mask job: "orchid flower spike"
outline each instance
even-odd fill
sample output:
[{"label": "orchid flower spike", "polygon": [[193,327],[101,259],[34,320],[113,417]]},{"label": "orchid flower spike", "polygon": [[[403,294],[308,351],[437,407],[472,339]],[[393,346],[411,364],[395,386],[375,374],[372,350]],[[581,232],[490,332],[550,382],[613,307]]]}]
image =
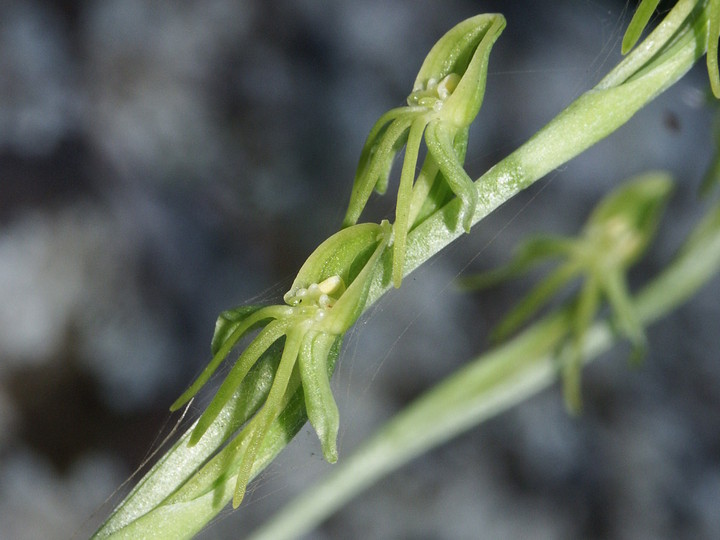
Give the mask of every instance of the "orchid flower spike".
[{"label": "orchid flower spike", "polygon": [[390,239],[392,232],[390,224],[386,221],[381,224],[360,224],[340,231],[321,244],[302,267],[290,289],[284,296],[285,305],[243,307],[222,313],[218,320],[212,343],[213,359],[193,384],[171,405],[171,410],[177,410],[189,401],[208,380],[240,340],[254,329],[261,329],[242,352],[198,422],[191,436],[191,444],[197,443],[222,410],[253,366],[269,348],[284,338],[281,358],[264,405],[243,428],[238,437],[243,437],[243,452],[236,483],[233,505],[237,507],[242,500],[259,450],[272,423],[279,415],[298,386],[302,384],[307,414],[321,442],[325,458],[330,462],[337,462],[337,438],[339,415],[330,387],[328,357],[337,353],[343,335],[361,314],[367,297],[372,273]]},{"label": "orchid flower spike", "polygon": [[548,259],[559,259],[564,261],[532,290],[502,321],[494,333],[494,337],[503,339],[519,327],[548,302],[555,292],[578,276],[585,278],[577,297],[571,305],[570,330],[573,337],[573,346],[569,348],[570,353],[564,361],[562,372],[566,403],[570,411],[578,412],[581,406],[580,389],[580,375],[584,338],[600,307],[602,296],[606,299],[612,310],[616,330],[630,340],[635,350],[635,357],[640,357],[646,343],[645,334],[631,300],[626,278],[627,270],[642,256],[654,234],[672,188],[672,181],[666,173],[655,172],[645,174],[628,181],[603,199],[592,213],[579,236],[574,238],[544,236],[532,238],[522,245],[515,259],[507,266],[498,270],[466,278],[462,283],[466,288],[483,288],[523,273]]},{"label": "orchid flower spike", "polygon": [[[446,33],[433,47],[421,67],[406,106],[393,109],[383,115],[372,128],[362,151],[355,178],[348,209],[342,226],[350,226],[357,222],[373,190],[385,194],[394,157],[407,142],[397,197],[393,252],[393,284],[400,287],[403,275],[407,233],[415,226],[434,184],[442,178],[443,186],[433,188],[443,205],[447,201],[445,184],[462,202],[457,222],[469,233],[478,200],[477,189],[463,167],[469,126],[479,111],[483,100],[490,50],[505,26],[505,19],[500,14],[485,14],[465,20]],[[420,145],[424,136],[428,153],[416,183],[415,178]]]},{"label": "orchid flower spike", "polygon": [[[689,7],[688,12],[698,7],[704,10],[704,15],[707,19],[707,46],[706,63],[712,91],[715,97],[720,99],[720,74],[718,62],[718,43],[720,36],[720,0],[678,0],[673,9],[668,12],[667,19],[675,8],[682,8]],[[627,29],[622,42],[622,53],[625,54],[634,48],[659,4],[661,0],[641,0]]]}]

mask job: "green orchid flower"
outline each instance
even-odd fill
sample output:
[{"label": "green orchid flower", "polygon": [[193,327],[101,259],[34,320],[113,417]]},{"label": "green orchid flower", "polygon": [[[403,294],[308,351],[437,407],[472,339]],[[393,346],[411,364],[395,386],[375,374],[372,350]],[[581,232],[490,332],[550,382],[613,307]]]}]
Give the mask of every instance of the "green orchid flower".
[{"label": "green orchid flower", "polygon": [[522,245],[515,259],[504,268],[464,279],[461,284],[467,288],[484,288],[506,279],[516,276],[549,259],[561,259],[560,265],[535,287],[503,320],[493,334],[496,339],[503,339],[516,330],[549,301],[560,288],[579,276],[584,276],[584,281],[572,306],[569,326],[573,339],[573,346],[568,348],[567,358],[563,362],[562,372],[565,398],[569,409],[575,413],[581,408],[580,383],[584,337],[598,312],[603,296],[611,308],[616,329],[633,344],[635,352],[634,357],[639,358],[646,345],[645,332],[633,308],[626,278],[627,271],[642,255],[653,236],[672,187],[670,176],[656,172],[639,176],[627,182],[603,199],[590,216],[579,236],[575,238],[545,236],[532,238]]},{"label": "green orchid flower", "polygon": [[[461,22],[442,37],[429,52],[417,76],[406,106],[393,109],[383,115],[372,128],[362,151],[343,227],[356,224],[373,190],[381,194],[386,192],[393,159],[403,146],[407,144],[398,189],[393,251],[393,283],[398,288],[402,281],[407,233],[415,223],[434,184],[441,176],[449,188],[463,202],[457,220],[468,233],[478,201],[477,188],[463,168],[469,127],[479,111],[483,99],[490,50],[505,26],[505,19],[499,14],[477,16]],[[420,146],[424,135],[428,153],[416,184],[414,182]]]},{"label": "green orchid flower", "polygon": [[243,498],[256,456],[271,425],[285,407],[297,388],[302,384],[307,414],[321,442],[325,459],[333,463],[337,461],[336,441],[339,421],[338,410],[331,392],[328,374],[328,357],[339,349],[343,335],[362,312],[370,285],[370,277],[392,234],[390,224],[386,221],[379,225],[371,223],[357,225],[338,232],[319,246],[302,267],[291,288],[284,296],[285,305],[264,306],[245,306],[220,314],[212,343],[213,359],[192,385],[170,406],[173,411],[185,405],[205,384],[242,338],[254,330],[261,329],[243,351],[200,418],[191,436],[190,444],[197,443],[236,391],[252,367],[268,349],[284,338],[282,356],[264,405],[242,429],[243,455],[237,478],[233,504],[237,508]]}]

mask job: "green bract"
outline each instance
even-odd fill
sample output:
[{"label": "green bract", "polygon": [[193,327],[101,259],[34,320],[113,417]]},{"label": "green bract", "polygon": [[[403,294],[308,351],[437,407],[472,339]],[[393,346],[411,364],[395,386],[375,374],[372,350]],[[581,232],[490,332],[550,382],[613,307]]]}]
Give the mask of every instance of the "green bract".
[{"label": "green bract", "polygon": [[652,15],[660,2],[660,0],[641,0],[626,30],[622,43],[621,54],[627,54],[635,45],[639,39],[643,31],[646,27]]},{"label": "green bract", "polygon": [[[706,10],[707,23],[707,49],[706,62],[712,90],[716,98],[720,98],[720,75],[718,63],[718,41],[720,37],[720,0],[679,0],[670,14],[692,13],[693,8],[700,7]],[[626,54],[634,47],[649,22],[652,15],[660,2],[660,0],[641,0],[624,36],[622,44],[622,53]],[[660,25],[667,24],[668,29],[674,29],[670,15]],[[649,46],[653,46],[652,40]]]},{"label": "green bract", "polygon": [[271,425],[286,405],[297,387],[290,380],[299,377],[302,384],[307,414],[321,441],[325,458],[330,462],[337,461],[336,441],[339,417],[328,379],[328,355],[363,310],[370,281],[369,277],[391,236],[389,222],[361,224],[342,230],[321,244],[302,267],[290,290],[283,298],[287,305],[265,306],[246,306],[225,312],[219,317],[212,343],[213,360],[191,386],[170,408],[176,410],[188,402],[206,382],[240,339],[253,329],[262,328],[257,335],[242,352],[193,430],[189,444],[197,443],[234,394],[252,367],[273,344],[284,337],[284,348],[272,385],[263,407],[247,424],[241,432],[244,451],[237,478],[233,504],[237,507],[242,500],[258,452]]},{"label": "green bract", "polygon": [[627,182],[603,199],[590,216],[581,234],[577,238],[538,237],[527,240],[513,261],[505,268],[465,279],[464,286],[480,288],[517,275],[548,259],[565,259],[562,263],[507,315],[495,332],[495,337],[504,338],[514,331],[540,309],[560,287],[580,275],[584,275],[585,281],[573,306],[572,323],[575,344],[563,365],[563,377],[566,401],[570,410],[578,411],[580,407],[580,371],[582,362],[581,353],[585,335],[598,311],[601,297],[605,296],[613,311],[615,323],[620,333],[630,340],[638,353],[645,347],[644,331],[632,307],[625,275],[628,269],[643,253],[654,234],[672,186],[670,176],[657,172],[642,175]]},{"label": "green bract", "polygon": [[[407,101],[408,106],[392,109],[381,117],[371,130],[361,154],[348,209],[344,221],[344,227],[356,223],[373,190],[383,194],[386,190],[394,155],[407,143],[398,192],[394,230],[393,263],[393,282],[396,287],[400,286],[403,274],[407,233],[417,221],[435,183],[440,183],[440,178],[444,178],[444,185],[434,188],[434,205],[438,206],[446,201],[446,186],[463,201],[457,219],[467,233],[470,229],[478,200],[476,187],[463,168],[468,136],[468,127],[476,116],[482,104],[490,49],[506,25],[502,14],[478,15],[460,23],[443,36],[430,51],[419,72]],[[416,182],[414,182],[419,150],[424,133],[428,154]]]}]

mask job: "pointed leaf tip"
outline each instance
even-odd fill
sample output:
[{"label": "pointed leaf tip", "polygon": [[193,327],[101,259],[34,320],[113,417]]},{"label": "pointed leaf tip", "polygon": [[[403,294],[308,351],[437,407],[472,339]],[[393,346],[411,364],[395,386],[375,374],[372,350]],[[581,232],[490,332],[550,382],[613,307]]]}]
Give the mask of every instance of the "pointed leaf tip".
[{"label": "pointed leaf tip", "polygon": [[636,10],[623,38],[621,51],[624,56],[626,54],[635,46],[647,25],[651,17],[658,5],[660,0],[642,0]]}]

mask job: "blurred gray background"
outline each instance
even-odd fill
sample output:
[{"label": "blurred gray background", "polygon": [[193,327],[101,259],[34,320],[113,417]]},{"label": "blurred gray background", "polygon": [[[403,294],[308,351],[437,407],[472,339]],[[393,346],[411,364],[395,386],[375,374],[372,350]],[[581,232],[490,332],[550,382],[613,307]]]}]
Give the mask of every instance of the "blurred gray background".
[{"label": "blurred gray background", "polygon": [[[277,302],[311,249],[340,227],[363,139],[379,114],[404,102],[421,62],[434,41],[460,19],[482,12],[503,11],[509,23],[492,54],[485,101],[471,136],[467,167],[474,178],[515,148],[614,65],[633,2],[613,1],[295,1],[3,0],[0,6],[0,539],[86,538],[133,482],[104,504],[176,422],[167,408],[209,359],[209,341],[218,312],[249,301]],[[473,538],[720,539],[720,282],[716,278],[695,300],[649,330],[651,349],[641,369],[627,369],[627,347],[620,346],[587,370],[584,380],[585,413],[577,418],[567,416],[557,387],[418,459],[358,497],[308,538],[468,539]],[[702,64],[614,135],[519,196],[392,291],[351,332],[333,384],[341,412],[340,459],[402,406],[488,346],[487,332],[530,285],[514,283],[484,294],[460,294],[452,285],[458,274],[503,264],[526,231],[574,234],[598,199],[621,180],[648,169],[669,169],[679,182],[667,216],[649,256],[632,272],[633,283],[642,283],[667,261],[703,210],[696,191],[712,152],[706,75]],[[238,511],[225,510],[201,538],[239,538],[327,471],[314,433],[306,427],[281,457],[261,476]],[[392,218],[393,197],[373,198],[367,219]]]}]

